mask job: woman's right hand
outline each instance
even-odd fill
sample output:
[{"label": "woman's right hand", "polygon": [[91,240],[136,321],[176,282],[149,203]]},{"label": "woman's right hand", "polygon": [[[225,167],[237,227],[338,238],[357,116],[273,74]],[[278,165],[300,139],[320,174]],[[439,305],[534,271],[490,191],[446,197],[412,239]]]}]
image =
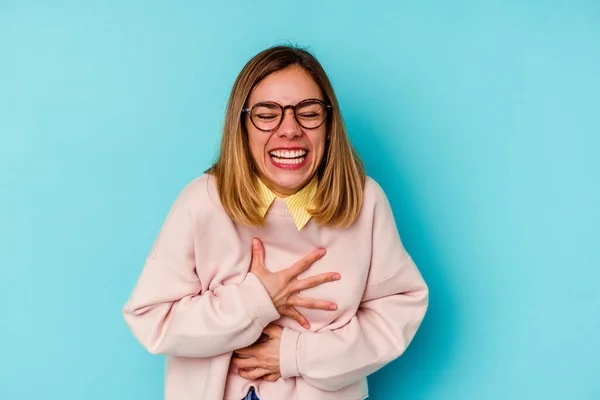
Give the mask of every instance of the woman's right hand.
[{"label": "woman's right hand", "polygon": [[270,296],[272,301],[280,315],[285,315],[295,320],[308,330],[309,324],[305,317],[296,310],[295,306],[299,306],[313,309],[332,310],[337,309],[337,305],[332,302],[310,298],[300,295],[300,291],[317,286],[324,283],[340,279],[339,273],[333,272],[325,273],[302,279],[295,278],[300,274],[305,271],[316,261],[323,257],[326,249],[318,249],[307,255],[291,266],[278,272],[272,272],[267,269],[264,263],[264,248],[260,239],[254,238],[252,244],[252,260],[250,272],[257,276],[265,287]]}]

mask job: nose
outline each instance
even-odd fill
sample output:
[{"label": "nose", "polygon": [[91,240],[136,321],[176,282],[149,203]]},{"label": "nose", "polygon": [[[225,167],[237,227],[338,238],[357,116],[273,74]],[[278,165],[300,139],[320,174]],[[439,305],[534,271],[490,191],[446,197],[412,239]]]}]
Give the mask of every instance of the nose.
[{"label": "nose", "polygon": [[277,130],[278,136],[283,137],[290,139],[301,135],[302,133],[301,128],[295,118],[293,110],[289,109],[283,113],[281,124]]}]

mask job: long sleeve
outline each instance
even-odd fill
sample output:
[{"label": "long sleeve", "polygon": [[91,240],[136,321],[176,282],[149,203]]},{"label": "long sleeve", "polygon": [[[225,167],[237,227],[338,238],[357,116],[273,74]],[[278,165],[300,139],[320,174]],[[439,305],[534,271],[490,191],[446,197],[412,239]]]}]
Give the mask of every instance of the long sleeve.
[{"label": "long sleeve", "polygon": [[203,290],[195,268],[203,268],[195,262],[204,255],[198,254],[194,243],[202,243],[202,238],[195,238],[190,208],[191,203],[200,201],[193,183],[186,187],[175,202],[148,257],[137,283],[123,311],[125,319],[138,341],[152,353],[189,357],[211,357],[250,345],[258,339],[264,326],[280,317],[266,290],[257,277],[249,272],[239,284],[226,284]]},{"label": "long sleeve", "polygon": [[397,358],[404,352],[414,336],[425,314],[428,304],[428,289],[412,259],[403,246],[396,228],[391,208],[384,194],[378,186],[378,193],[373,219],[371,262],[366,286],[357,314],[346,324],[337,330],[301,333],[285,328],[282,334],[280,349],[280,359],[282,378],[300,376],[311,385],[326,391],[335,391],[360,380]]}]

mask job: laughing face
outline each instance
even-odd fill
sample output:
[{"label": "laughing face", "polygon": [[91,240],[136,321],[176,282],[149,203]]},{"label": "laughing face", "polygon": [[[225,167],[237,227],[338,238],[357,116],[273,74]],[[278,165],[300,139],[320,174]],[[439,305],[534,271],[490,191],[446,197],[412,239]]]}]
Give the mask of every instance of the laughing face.
[{"label": "laughing face", "polygon": [[[245,121],[251,153],[258,170],[259,177],[278,197],[285,197],[294,194],[309,182],[315,174],[323,158],[325,146],[326,128],[325,123],[315,129],[307,129],[298,124],[291,109],[287,107],[280,125],[274,131],[266,132],[258,129],[250,120],[250,116],[246,114]],[[306,99],[313,99],[324,100],[320,89],[307,72],[297,67],[290,67],[268,76],[251,91],[246,107],[251,107],[257,103],[274,102],[282,106],[295,105]],[[272,117],[272,111],[254,117],[267,119]],[[307,114],[303,114],[307,119],[312,118],[312,111],[309,105]]]}]

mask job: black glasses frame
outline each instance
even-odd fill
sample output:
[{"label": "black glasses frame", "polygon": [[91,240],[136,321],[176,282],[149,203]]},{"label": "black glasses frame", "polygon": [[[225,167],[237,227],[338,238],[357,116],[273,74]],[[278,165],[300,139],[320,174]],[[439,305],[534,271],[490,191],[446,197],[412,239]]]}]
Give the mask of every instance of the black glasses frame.
[{"label": "black glasses frame", "polygon": [[[247,113],[253,125],[259,130],[265,132],[272,132],[278,129],[283,121],[287,108],[292,109],[294,117],[296,121],[302,128],[311,130],[316,129],[322,126],[327,120],[330,114],[329,112],[332,106],[319,99],[312,99],[306,99],[301,101],[295,105],[289,105],[283,106],[278,103],[269,101],[265,102],[261,102],[257,103],[250,107],[242,109],[241,113]],[[279,107],[281,111],[281,115],[280,119],[278,123],[274,128],[270,129],[265,129],[259,128],[252,118],[252,110],[257,106],[262,106],[265,105],[271,105]],[[296,113],[297,107],[301,106],[307,103],[314,103],[316,102],[322,104],[325,108],[326,115],[322,122],[318,126],[312,127],[307,127],[302,124],[298,117]]]}]

